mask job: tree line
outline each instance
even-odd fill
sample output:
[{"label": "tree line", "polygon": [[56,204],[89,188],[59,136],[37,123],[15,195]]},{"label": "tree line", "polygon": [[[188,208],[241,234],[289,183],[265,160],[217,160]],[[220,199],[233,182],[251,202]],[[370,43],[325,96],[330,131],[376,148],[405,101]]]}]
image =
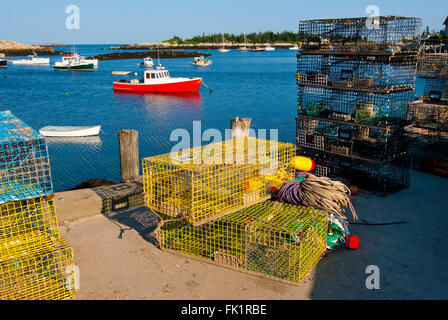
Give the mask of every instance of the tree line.
[{"label": "tree line", "polygon": [[276,33],[269,31],[266,32],[250,33],[245,34],[245,38],[243,33],[239,34],[220,33],[206,34],[199,35],[189,38],[183,39],[178,36],[174,35],[171,39],[163,41],[165,42],[181,44],[188,44],[209,43],[221,43],[223,34],[226,42],[239,43],[283,43],[296,43],[298,40],[298,35],[296,32],[286,31]]}]

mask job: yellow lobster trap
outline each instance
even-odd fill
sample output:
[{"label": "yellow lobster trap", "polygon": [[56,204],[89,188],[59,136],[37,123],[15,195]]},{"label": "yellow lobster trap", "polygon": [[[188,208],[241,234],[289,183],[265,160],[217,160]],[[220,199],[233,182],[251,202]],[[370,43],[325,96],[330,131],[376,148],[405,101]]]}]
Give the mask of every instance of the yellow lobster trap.
[{"label": "yellow lobster trap", "polygon": [[18,201],[10,201],[0,205],[0,259],[13,258],[26,252],[34,251],[50,246],[52,241],[59,238],[59,232],[57,224],[54,201],[52,196],[44,196],[42,197],[34,198]]},{"label": "yellow lobster trap", "polygon": [[60,235],[58,228],[53,195],[16,201],[10,201],[0,204],[0,300],[21,299],[31,300],[36,299],[40,300],[53,299],[68,299],[76,293],[75,272],[72,249]]},{"label": "yellow lobster trap", "polygon": [[0,300],[55,300],[68,299],[74,296],[77,291],[77,276],[73,261],[73,256],[71,247],[66,243],[64,239],[60,238],[53,242],[52,247],[42,248],[36,251],[28,251],[9,259],[0,259]]},{"label": "yellow lobster trap", "polygon": [[142,159],[143,176],[146,206],[163,214],[174,217],[185,217],[188,222],[196,226],[270,198],[269,187],[274,186],[280,186],[285,182],[294,178],[290,162],[296,151],[294,144],[280,142],[249,137],[242,137],[171,153]]},{"label": "yellow lobster trap", "polygon": [[213,262],[278,280],[293,282],[301,282],[315,266],[325,252],[328,220],[327,213],[317,209],[268,200],[199,226],[193,226],[183,219],[173,220],[167,220],[155,231],[161,248],[179,253],[197,257]]}]

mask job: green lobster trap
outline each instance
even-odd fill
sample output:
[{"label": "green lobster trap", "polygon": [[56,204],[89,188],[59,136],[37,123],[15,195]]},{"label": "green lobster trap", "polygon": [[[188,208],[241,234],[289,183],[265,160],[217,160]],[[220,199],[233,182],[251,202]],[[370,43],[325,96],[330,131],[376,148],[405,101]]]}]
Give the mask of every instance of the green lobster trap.
[{"label": "green lobster trap", "polygon": [[163,223],[156,232],[160,247],[174,252],[184,254],[273,279],[294,282],[301,282],[309,273],[325,253],[328,221],[326,212],[312,208],[289,204],[269,200],[254,205],[216,220],[195,227],[183,219],[169,220]]},{"label": "green lobster trap", "polygon": [[143,159],[143,177],[145,196],[145,205],[156,211],[172,217],[185,217],[188,222],[197,225],[204,223],[270,198],[269,187],[282,184],[279,180],[288,181],[294,178],[292,169],[289,164],[296,151],[294,144],[285,143],[248,137],[243,137],[198,147],[168,154],[160,155]]}]

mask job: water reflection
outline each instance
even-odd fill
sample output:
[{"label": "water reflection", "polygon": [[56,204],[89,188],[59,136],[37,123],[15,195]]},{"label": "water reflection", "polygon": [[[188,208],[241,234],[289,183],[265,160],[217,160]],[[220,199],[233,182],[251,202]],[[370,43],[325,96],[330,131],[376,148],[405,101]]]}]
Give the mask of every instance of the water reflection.
[{"label": "water reflection", "polygon": [[197,108],[201,107],[202,101],[201,96],[199,92],[163,92],[157,93],[119,92],[114,92],[114,95],[119,98],[125,98],[130,96],[139,97],[144,101],[145,105],[149,107],[158,106],[162,106],[181,105],[187,107],[193,107]]},{"label": "water reflection", "polygon": [[102,142],[101,138],[97,135],[98,136],[77,137],[47,137],[45,138],[48,144],[87,144],[91,147],[101,147],[102,143]]}]

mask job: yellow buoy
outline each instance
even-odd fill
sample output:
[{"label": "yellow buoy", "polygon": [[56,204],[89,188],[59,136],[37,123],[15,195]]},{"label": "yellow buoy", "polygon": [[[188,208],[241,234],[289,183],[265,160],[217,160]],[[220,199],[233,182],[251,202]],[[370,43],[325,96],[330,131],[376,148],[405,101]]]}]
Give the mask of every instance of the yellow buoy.
[{"label": "yellow buoy", "polygon": [[291,162],[291,166],[296,170],[308,172],[314,170],[315,166],[315,162],[310,158],[302,156],[296,156],[292,158]]}]

